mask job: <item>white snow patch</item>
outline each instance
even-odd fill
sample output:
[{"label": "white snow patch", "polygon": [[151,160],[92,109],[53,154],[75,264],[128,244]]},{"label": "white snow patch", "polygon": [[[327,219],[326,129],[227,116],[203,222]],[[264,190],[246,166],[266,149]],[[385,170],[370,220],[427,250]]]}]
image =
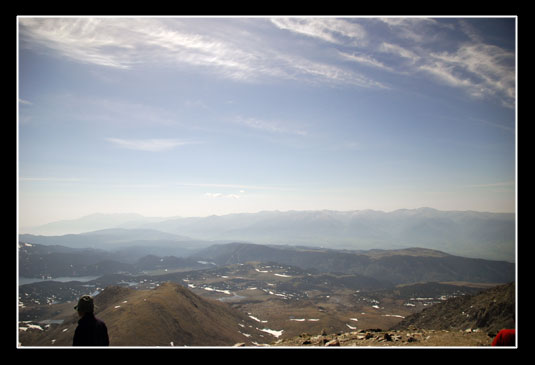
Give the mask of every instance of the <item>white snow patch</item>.
[{"label": "white snow patch", "polygon": [[277,330],[265,329],[261,329],[261,331],[266,332],[272,335],[277,338],[281,336],[284,330],[276,331]]},{"label": "white snow patch", "polygon": [[392,317],[405,318],[404,316],[391,314],[386,314],[382,316]]},{"label": "white snow patch", "polygon": [[269,321],[265,320],[261,320],[251,315],[249,315],[250,318],[258,322],[262,323],[266,323]]},{"label": "white snow patch", "polygon": [[204,290],[211,291],[213,291],[223,293],[228,295],[232,295],[231,294],[229,290],[224,290],[214,289],[210,287],[205,287]]}]

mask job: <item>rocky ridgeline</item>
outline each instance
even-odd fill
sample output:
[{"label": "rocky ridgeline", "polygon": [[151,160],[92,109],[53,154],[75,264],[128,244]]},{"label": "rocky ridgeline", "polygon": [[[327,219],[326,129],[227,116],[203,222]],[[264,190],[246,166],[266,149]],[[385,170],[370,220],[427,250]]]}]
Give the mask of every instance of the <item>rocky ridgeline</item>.
[{"label": "rocky ridgeline", "polygon": [[272,346],[292,347],[297,346],[326,347],[351,346],[366,346],[375,347],[398,346],[414,346],[461,347],[490,346],[493,338],[489,336],[486,332],[477,329],[459,330],[452,331],[444,330],[429,330],[410,328],[407,330],[393,330],[369,329],[344,333],[328,334],[324,331],[318,335],[312,335],[304,333],[295,338],[278,340]]}]

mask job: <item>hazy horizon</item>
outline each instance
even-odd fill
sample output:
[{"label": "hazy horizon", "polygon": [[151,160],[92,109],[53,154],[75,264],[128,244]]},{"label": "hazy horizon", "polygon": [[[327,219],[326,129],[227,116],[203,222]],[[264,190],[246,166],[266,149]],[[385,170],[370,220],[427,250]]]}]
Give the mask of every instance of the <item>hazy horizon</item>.
[{"label": "hazy horizon", "polygon": [[[142,217],[142,219],[162,219],[160,220],[187,218],[206,218],[212,216],[222,216],[236,214],[236,215],[245,214],[254,214],[278,212],[278,213],[301,212],[330,212],[343,213],[364,212],[373,211],[387,214],[396,212],[402,210],[415,210],[430,209],[442,212],[469,212],[482,213],[505,214],[516,214],[516,212],[494,212],[470,210],[441,210],[429,207],[421,207],[417,208],[402,208],[390,210],[366,209],[340,210],[325,209],[311,210],[262,210],[251,212],[240,212],[220,214],[214,214],[199,216],[188,215],[156,216],[149,216],[134,212],[109,212],[111,213],[96,212],[81,216],[74,217],[50,221],[40,224],[32,226],[20,226],[19,229],[30,229],[46,225],[52,223],[56,223],[64,221],[74,221],[93,216],[111,216],[130,215]],[[32,233],[30,232],[21,232],[24,233]]]},{"label": "hazy horizon", "polygon": [[75,219],[99,212],[106,214],[135,212],[146,217],[193,217],[280,210],[370,210],[391,211],[424,207],[449,211],[516,212],[516,17],[336,17],[22,17],[18,17],[18,226],[31,227],[61,220]]}]

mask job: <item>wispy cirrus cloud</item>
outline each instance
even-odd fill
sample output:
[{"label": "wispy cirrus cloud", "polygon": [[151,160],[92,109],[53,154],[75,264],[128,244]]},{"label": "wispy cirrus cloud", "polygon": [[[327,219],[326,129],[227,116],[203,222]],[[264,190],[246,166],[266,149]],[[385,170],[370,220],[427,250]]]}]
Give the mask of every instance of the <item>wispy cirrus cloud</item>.
[{"label": "wispy cirrus cloud", "polygon": [[360,44],[360,42],[366,42],[367,36],[367,32],[363,26],[347,19],[333,18],[320,18],[309,17],[305,18],[271,18],[271,22],[279,28],[308,36],[332,43],[339,44],[349,43],[354,44]]},{"label": "wispy cirrus cloud", "polygon": [[177,147],[195,143],[195,142],[182,141],[175,139],[132,139],[110,138],[106,138],[107,141],[120,148],[142,151],[153,152],[159,152],[171,150]]},{"label": "wispy cirrus cloud", "polygon": [[19,98],[18,100],[19,104],[26,105],[33,105],[33,103],[27,100]]},{"label": "wispy cirrus cloud", "polygon": [[442,81],[453,86],[465,88],[470,95],[479,98],[491,96],[499,96],[505,106],[513,107],[515,96],[515,87],[516,79],[514,63],[515,54],[495,46],[484,44],[465,44],[454,52],[431,53],[426,64],[421,65],[418,69],[431,73]]},{"label": "wispy cirrus cloud", "polygon": [[[356,65],[406,75],[412,77],[427,78],[427,81],[441,83],[464,90],[473,98],[499,98],[504,106],[513,107],[515,96],[515,53],[485,42],[485,37],[463,19],[453,22],[444,22],[431,18],[409,17],[388,17],[367,19],[357,18],[344,19],[330,18],[276,18],[271,20],[278,28],[297,34],[327,42],[335,53],[343,60],[352,62]],[[363,78],[354,82],[376,87],[384,86],[379,80],[366,74]],[[353,70],[352,76],[363,74]],[[445,51],[436,51],[441,47]],[[443,43],[443,47],[436,46]]]},{"label": "wispy cirrus cloud", "polygon": [[[207,71],[223,77],[246,82],[277,79],[288,80],[296,80],[315,83],[322,82],[351,85],[369,88],[381,85],[354,71],[324,60],[320,61],[280,49],[274,43],[256,41],[241,30],[239,18],[215,24],[213,19],[111,18],[23,18],[19,19],[20,31],[26,48],[37,45],[79,62],[126,70],[142,65],[155,63],[172,65],[179,67],[195,67],[200,71]],[[318,36],[313,29],[324,34],[334,34],[350,39],[363,38],[359,35],[363,30],[360,25],[336,19],[313,19],[308,21],[308,27],[312,35]],[[218,26],[229,28],[225,31],[218,32]]]},{"label": "wispy cirrus cloud", "polygon": [[[242,82],[271,82],[275,80],[290,80],[319,85],[347,85],[372,89],[393,89],[377,71],[393,72],[433,83],[440,83],[464,90],[473,98],[499,98],[504,106],[513,107],[515,96],[515,53],[485,42],[486,38],[464,20],[442,21],[438,19],[414,17],[364,18],[304,17],[277,17],[270,19],[166,18],[136,17],[42,18],[20,17],[19,26],[23,47],[39,47],[80,62],[127,70],[145,65],[164,64],[187,70],[192,67],[199,71]],[[276,30],[303,37],[299,47],[281,46],[266,34]]]},{"label": "wispy cirrus cloud", "polygon": [[239,116],[233,119],[233,123],[252,129],[272,133],[305,136],[308,134],[305,129],[288,122],[284,122],[277,120],[269,120],[261,119],[250,117],[245,117]]},{"label": "wispy cirrus cloud", "polygon": [[77,178],[70,178],[48,177],[19,177],[19,181],[32,182],[42,182],[59,183],[63,183],[78,182],[83,181],[83,179]]},{"label": "wispy cirrus cloud", "polygon": [[339,52],[340,56],[345,59],[354,62],[364,65],[392,72],[396,72],[393,68],[386,65],[382,62],[370,56],[364,54],[354,53],[350,54],[342,52]]},{"label": "wispy cirrus cloud", "polygon": [[225,198],[236,199],[240,199],[241,197],[240,195],[236,194],[227,194],[217,193],[213,193],[207,192],[209,193],[205,193],[204,196],[210,198]]}]

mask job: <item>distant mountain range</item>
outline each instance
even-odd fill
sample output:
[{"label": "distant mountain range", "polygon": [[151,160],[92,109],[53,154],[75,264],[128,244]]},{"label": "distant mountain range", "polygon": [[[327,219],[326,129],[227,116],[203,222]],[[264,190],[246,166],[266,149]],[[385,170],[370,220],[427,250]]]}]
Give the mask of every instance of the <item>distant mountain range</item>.
[{"label": "distant mountain range", "polygon": [[98,249],[110,251],[111,250],[122,253],[121,257],[125,260],[131,259],[135,261],[143,254],[185,256],[199,249],[208,246],[214,242],[196,240],[191,238],[169,233],[148,229],[136,229],[110,228],[78,234],[69,234],[58,236],[50,236],[26,234],[19,235],[19,242],[23,242],[34,243],[44,245],[59,245],[74,248],[85,248]]},{"label": "distant mountain range", "polygon": [[[195,240],[228,242],[237,241],[264,244],[278,244],[320,246],[341,249],[397,249],[411,247],[420,247],[438,250],[456,255],[497,260],[515,261],[515,214],[466,211],[441,211],[429,208],[405,209],[388,212],[369,210],[350,211],[346,212],[325,210],[319,211],[270,211],[191,218],[149,218],[134,214],[96,214],[75,220],[55,222],[25,230],[25,232],[36,234],[54,234],[77,233],[114,228],[152,230],[152,237],[159,230],[162,240],[179,241]],[[82,237],[69,237],[69,240],[81,240],[98,242],[100,238],[96,232]],[[143,240],[145,236],[140,233],[136,240]],[[173,236],[165,236],[164,232]],[[27,239],[22,234],[21,239]]]},{"label": "distant mountain range", "polygon": [[165,248],[136,247],[107,251],[102,249],[86,248],[74,248],[57,245],[44,245],[35,243],[19,243],[19,275],[23,278],[48,278],[98,276],[118,273],[139,274],[145,270],[164,270],[187,269],[191,270],[211,267],[211,264],[202,264],[191,258],[179,257],[165,255],[157,256],[158,251],[165,253]]}]

